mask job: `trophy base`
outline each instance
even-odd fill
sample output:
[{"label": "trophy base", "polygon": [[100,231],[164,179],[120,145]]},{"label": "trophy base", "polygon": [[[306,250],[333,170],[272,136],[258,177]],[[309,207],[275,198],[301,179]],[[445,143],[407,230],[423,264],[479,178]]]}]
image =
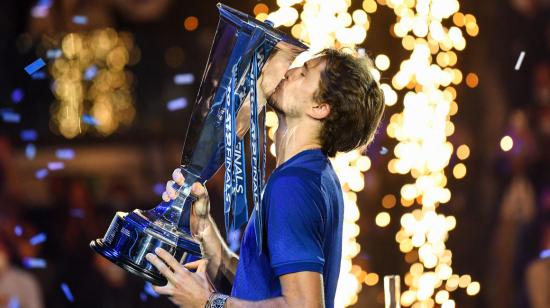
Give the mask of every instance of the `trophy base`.
[{"label": "trophy base", "polygon": [[97,239],[90,242],[90,247],[96,252],[117,265],[129,272],[140,277],[149,282],[155,285],[161,286],[167,284],[166,278],[160,274],[158,274],[139,266],[135,263],[125,258],[118,256],[116,251],[115,251],[104,244],[102,239]]},{"label": "trophy base", "polygon": [[139,209],[129,214],[127,213],[118,212],[115,216],[108,230],[103,238],[95,240],[90,243],[90,247],[105,258],[131,273],[136,275],[156,285],[165,285],[167,280],[145,257],[149,252],[154,254],[155,248],[162,248],[170,253],[181,264],[195,260],[201,257],[200,246],[198,242],[192,238],[186,230],[179,230],[167,229],[171,226],[160,222],[152,222],[140,213]]}]

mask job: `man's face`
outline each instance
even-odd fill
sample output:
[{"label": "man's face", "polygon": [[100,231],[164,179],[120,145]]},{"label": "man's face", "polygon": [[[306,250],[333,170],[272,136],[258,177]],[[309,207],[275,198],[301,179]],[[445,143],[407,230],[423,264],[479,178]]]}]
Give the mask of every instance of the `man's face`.
[{"label": "man's face", "polygon": [[268,99],[268,104],[278,113],[284,114],[289,117],[300,117],[305,114],[308,110],[316,105],[314,96],[319,86],[321,75],[325,68],[326,64],[325,58],[321,57],[317,57],[307,61],[302,65],[289,69],[285,75],[285,78],[278,84],[273,93]]}]

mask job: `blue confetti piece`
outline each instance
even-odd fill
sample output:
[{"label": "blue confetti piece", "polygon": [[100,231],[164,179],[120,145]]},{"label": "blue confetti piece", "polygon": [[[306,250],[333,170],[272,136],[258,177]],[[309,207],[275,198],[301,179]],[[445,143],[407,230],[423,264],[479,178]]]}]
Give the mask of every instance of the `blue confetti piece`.
[{"label": "blue confetti piece", "polygon": [[74,302],[74,298],[71,291],[69,287],[66,283],[61,283],[61,288],[65,296],[69,302]]},{"label": "blue confetti piece", "polygon": [[22,130],[20,134],[21,139],[24,141],[36,141],[38,137],[37,131],[33,129],[28,129],[26,130]]},{"label": "blue confetti piece", "polygon": [[71,209],[70,212],[70,216],[76,218],[83,218],[85,217],[85,213],[83,209],[75,208],[77,209]]},{"label": "blue confetti piece", "polygon": [[185,108],[187,105],[187,99],[183,97],[175,99],[174,99],[168,102],[167,105],[167,109],[171,111],[173,111]]},{"label": "blue confetti piece", "polygon": [[159,294],[155,292],[153,288],[151,283],[147,282],[146,281],[144,288],[144,292],[148,295],[152,297],[158,298],[159,296]]},{"label": "blue confetti piece", "polygon": [[60,170],[64,168],[64,162],[49,162],[48,165],[48,169],[51,171],[55,171]]},{"label": "blue confetti piece", "polygon": [[49,12],[49,8],[50,8],[52,4],[52,0],[39,0],[37,4],[33,7],[31,11],[31,15],[36,18],[42,18],[47,16]]},{"label": "blue confetti piece", "polygon": [[384,155],[388,153],[388,149],[385,147],[381,147],[380,152],[381,155]]},{"label": "blue confetti piece", "polygon": [[10,308],[18,308],[20,307],[20,303],[18,298],[16,297],[11,297],[9,302],[8,303],[7,307]]},{"label": "blue confetti piece", "polygon": [[539,256],[542,259],[550,258],[550,249],[546,249],[542,251],[541,252]]},{"label": "blue confetti piece", "polygon": [[161,196],[165,189],[165,185],[164,185],[161,183],[156,183],[153,188],[154,191],[156,195]]},{"label": "blue confetti piece", "polygon": [[47,49],[46,57],[49,59],[56,59],[62,56],[62,51],[59,49],[49,49],[48,51]]},{"label": "blue confetti piece", "polygon": [[85,70],[84,75],[84,80],[90,81],[91,80],[96,76],[97,72],[98,71],[96,66],[94,65],[92,65]]},{"label": "blue confetti piece", "polygon": [[74,15],[72,21],[76,24],[83,25],[87,24],[88,20],[86,16],[78,15]]},{"label": "blue confetti piece", "polygon": [[141,292],[140,293],[140,299],[143,303],[144,302],[147,300],[147,295],[145,293]]},{"label": "blue confetti piece", "polygon": [[22,89],[18,88],[17,88],[13,90],[11,94],[11,98],[14,103],[18,103],[22,101],[24,97],[24,93]]},{"label": "blue confetti piece", "polygon": [[45,168],[41,169],[40,168],[37,172],[36,170],[35,177],[40,180],[45,178],[48,174],[48,170]]},{"label": "blue confetti piece", "polygon": [[47,239],[47,235],[44,233],[40,233],[34,236],[29,240],[30,244],[34,246],[42,243],[46,241]]},{"label": "blue confetti piece", "polygon": [[84,114],[82,117],[83,122],[89,125],[93,125],[94,126],[99,125],[99,123],[94,117],[90,115]]},{"label": "blue confetti piece", "polygon": [[192,84],[194,81],[194,75],[190,73],[187,73],[183,74],[178,74],[174,76],[174,83],[178,85],[185,85]]},{"label": "blue confetti piece", "polygon": [[41,59],[43,58],[38,58],[37,60],[25,67],[25,72],[26,70],[27,74],[32,75],[37,71],[46,65],[46,63]]},{"label": "blue confetti piece", "polygon": [[14,231],[15,235],[19,237],[20,236],[23,234],[23,229],[20,225],[16,225],[14,228]]},{"label": "blue confetti piece", "polygon": [[41,268],[46,268],[46,260],[39,258],[24,258],[23,261],[23,266],[26,268],[32,269]]},{"label": "blue confetti piece", "polygon": [[34,80],[42,80],[46,78],[46,76],[45,72],[41,71],[39,71],[31,75],[31,78]]},{"label": "blue confetti piece", "polygon": [[25,149],[25,155],[29,161],[35,158],[36,154],[36,148],[33,143],[29,144],[28,144]]},{"label": "blue confetti piece", "polygon": [[12,111],[3,111],[2,114],[3,121],[7,123],[19,123],[21,120],[21,118],[20,114],[17,113]]},{"label": "blue confetti piece", "polygon": [[75,155],[75,154],[74,150],[70,149],[59,149],[57,150],[56,151],[56,157],[59,159],[66,160],[70,160],[74,159]]}]

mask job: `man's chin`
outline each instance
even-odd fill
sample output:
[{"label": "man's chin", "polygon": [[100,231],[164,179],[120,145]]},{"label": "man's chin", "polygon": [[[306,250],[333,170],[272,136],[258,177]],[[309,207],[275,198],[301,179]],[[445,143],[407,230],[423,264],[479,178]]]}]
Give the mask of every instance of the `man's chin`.
[{"label": "man's chin", "polygon": [[267,104],[272,110],[278,114],[284,114],[284,113],[277,104],[276,100],[272,97],[274,96],[272,94],[267,100]]}]

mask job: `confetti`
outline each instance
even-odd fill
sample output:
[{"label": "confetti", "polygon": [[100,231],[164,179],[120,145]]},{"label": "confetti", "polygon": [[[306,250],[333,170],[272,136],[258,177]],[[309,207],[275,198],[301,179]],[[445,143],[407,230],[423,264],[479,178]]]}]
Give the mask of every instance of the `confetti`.
[{"label": "confetti", "polygon": [[25,72],[26,70],[27,74],[32,75],[37,71],[46,65],[46,63],[41,59],[43,58],[38,58],[37,60],[25,67]]},{"label": "confetti", "polygon": [[2,114],[3,121],[7,123],[19,123],[21,120],[21,115],[12,111],[3,111]]},{"label": "confetti", "polygon": [[84,218],[85,216],[84,210],[82,209],[77,208],[75,209],[71,209],[70,212],[70,216],[76,218]]},{"label": "confetti", "polygon": [[65,296],[69,302],[74,302],[74,298],[69,287],[66,283],[61,283],[61,288]]},{"label": "confetti", "polygon": [[74,159],[75,155],[75,154],[74,150],[70,149],[58,149],[55,154],[58,159],[66,160],[70,160]]},{"label": "confetti", "polygon": [[29,161],[35,158],[36,154],[36,147],[34,146],[35,145],[31,143],[27,145],[25,149],[25,155]]},{"label": "confetti", "polygon": [[47,237],[45,233],[40,233],[32,237],[29,241],[31,245],[35,246],[44,242],[47,240]]},{"label": "confetti", "polygon": [[96,76],[97,72],[97,67],[94,65],[92,65],[85,70],[84,75],[84,80],[90,81],[91,80]]},{"label": "confetti", "polygon": [[380,152],[381,155],[384,155],[388,153],[388,149],[385,147],[381,147]]},{"label": "confetti", "polygon": [[144,292],[148,295],[152,297],[158,298],[159,296],[159,294],[155,292],[153,288],[152,289],[152,284],[148,282],[146,282],[144,288]]},{"label": "confetti", "polygon": [[20,307],[20,303],[18,298],[16,297],[11,297],[9,302],[8,303],[7,307],[10,308],[18,308]]},{"label": "confetti", "polygon": [[38,137],[37,131],[33,129],[28,129],[26,130],[22,130],[20,134],[21,139],[24,141],[36,141]]},{"label": "confetti", "polygon": [[78,15],[74,15],[72,21],[76,24],[83,25],[87,24],[88,20],[86,16]]},{"label": "confetti", "polygon": [[194,75],[190,73],[186,73],[182,74],[179,74],[174,76],[174,83],[178,85],[183,85],[192,84],[194,81]]},{"label": "confetti", "polygon": [[153,188],[153,192],[154,191],[156,195],[161,196],[165,189],[165,186],[161,183],[156,183]]},{"label": "confetti", "polygon": [[546,249],[542,251],[541,252],[539,256],[542,259],[550,258],[550,249]]},{"label": "confetti", "polygon": [[40,180],[45,178],[48,174],[48,170],[45,168],[41,169],[38,169],[40,170],[36,171],[35,176],[37,179],[41,179]]},{"label": "confetti", "polygon": [[99,123],[94,117],[90,115],[84,114],[82,117],[83,122],[87,124],[95,126],[100,124]]},{"label": "confetti", "polygon": [[48,169],[52,171],[60,170],[64,168],[64,163],[62,162],[49,162],[48,165]]},{"label": "confetti", "polygon": [[21,88],[17,88],[13,90],[11,94],[11,98],[14,103],[18,103],[22,101],[24,97],[24,93]]},{"label": "confetti", "polygon": [[182,97],[180,98],[174,99],[168,102],[167,105],[167,109],[171,111],[173,111],[185,108],[187,105],[187,99]]},{"label": "confetti", "polygon": [[38,71],[31,75],[31,78],[34,80],[41,80],[46,78],[46,76],[45,72],[41,71]]},{"label": "confetti", "polygon": [[15,235],[19,237],[20,236],[23,234],[23,229],[20,225],[16,225],[14,228],[14,231]]},{"label": "confetti", "polygon": [[49,13],[49,8],[50,8],[52,4],[52,0],[39,0],[37,4],[33,7],[31,11],[31,15],[36,18],[41,18],[46,17]]},{"label": "confetti", "polygon": [[27,268],[46,268],[46,260],[39,258],[24,258],[23,261],[23,266]]},{"label": "confetti", "polygon": [[145,293],[141,292],[140,293],[140,299],[143,303],[144,302],[147,300],[147,295]]},{"label": "confetti", "polygon": [[59,49],[49,49],[48,51],[47,49],[46,57],[49,59],[55,59],[61,57],[62,53],[63,52]]},{"label": "confetti", "polygon": [[523,50],[520,54],[515,66],[515,70],[518,71],[520,68],[522,64],[525,54],[525,53]]}]

